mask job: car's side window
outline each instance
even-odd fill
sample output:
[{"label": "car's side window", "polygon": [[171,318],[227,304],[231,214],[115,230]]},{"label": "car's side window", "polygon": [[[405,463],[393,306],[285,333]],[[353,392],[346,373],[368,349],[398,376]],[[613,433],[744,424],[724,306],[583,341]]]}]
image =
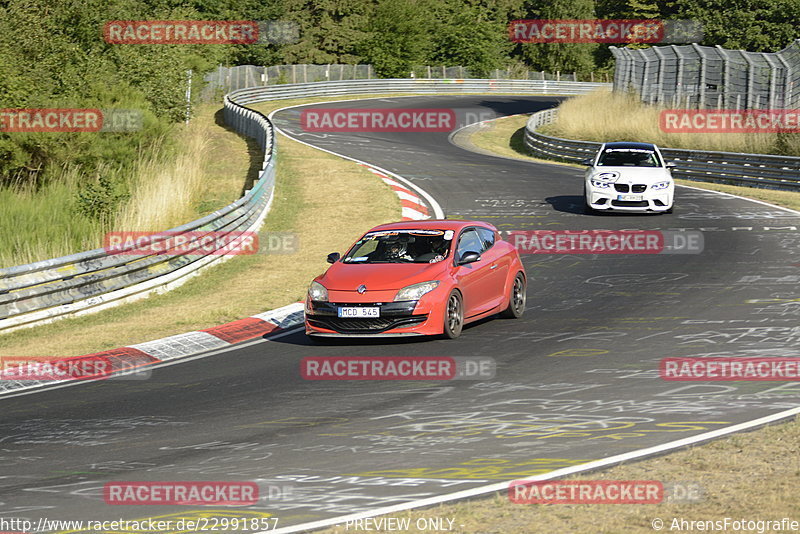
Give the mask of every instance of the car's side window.
[{"label": "car's side window", "polygon": [[482,253],[484,249],[483,244],[476,230],[474,229],[469,229],[462,233],[458,243],[456,259],[460,259],[465,252],[473,252]]},{"label": "car's side window", "polygon": [[478,227],[477,230],[483,242],[483,251],[487,250],[493,246],[495,242],[495,233],[488,228]]}]

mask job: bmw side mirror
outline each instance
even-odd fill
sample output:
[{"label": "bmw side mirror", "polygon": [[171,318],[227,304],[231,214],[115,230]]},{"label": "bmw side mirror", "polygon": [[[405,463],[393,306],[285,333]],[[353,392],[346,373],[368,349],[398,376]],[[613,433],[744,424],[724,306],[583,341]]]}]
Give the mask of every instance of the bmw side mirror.
[{"label": "bmw side mirror", "polygon": [[332,264],[339,260],[340,259],[340,255],[338,252],[334,252],[327,255],[327,262]]},{"label": "bmw side mirror", "polygon": [[479,261],[481,257],[479,253],[471,251],[466,251],[468,252],[463,253],[460,258],[458,264],[461,265],[467,264]]},{"label": "bmw side mirror", "polygon": [[665,162],[665,167],[669,169],[673,169],[676,167],[676,163],[671,161],[667,161],[669,162]]},{"label": "bmw side mirror", "polygon": [[586,166],[592,166],[593,162],[593,159],[583,159],[581,163]]}]

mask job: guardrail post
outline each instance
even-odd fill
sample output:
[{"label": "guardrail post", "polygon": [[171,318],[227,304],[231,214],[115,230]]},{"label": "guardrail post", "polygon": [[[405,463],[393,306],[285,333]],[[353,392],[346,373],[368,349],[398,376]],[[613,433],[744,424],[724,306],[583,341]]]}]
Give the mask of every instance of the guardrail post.
[{"label": "guardrail post", "polygon": [[755,66],[754,62],[743,49],[738,51],[748,64],[747,77],[747,109],[754,109],[754,86]]}]

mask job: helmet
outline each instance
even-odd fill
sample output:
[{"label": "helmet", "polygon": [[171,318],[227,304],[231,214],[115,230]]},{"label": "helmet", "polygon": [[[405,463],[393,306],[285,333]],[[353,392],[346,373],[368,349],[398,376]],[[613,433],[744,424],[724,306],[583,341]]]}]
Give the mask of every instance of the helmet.
[{"label": "helmet", "polygon": [[406,253],[407,249],[407,245],[403,242],[398,240],[387,243],[386,250],[385,254],[387,259],[397,259],[401,257]]}]

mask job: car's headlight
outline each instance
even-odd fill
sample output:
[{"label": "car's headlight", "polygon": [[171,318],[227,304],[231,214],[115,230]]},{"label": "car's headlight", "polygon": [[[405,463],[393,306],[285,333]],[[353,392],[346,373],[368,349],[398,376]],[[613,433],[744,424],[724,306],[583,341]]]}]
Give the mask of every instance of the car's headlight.
[{"label": "car's headlight", "polygon": [[662,181],[664,182],[659,182],[654,184],[651,186],[651,190],[659,190],[666,189],[670,186],[671,182],[669,181]]},{"label": "car's headlight", "polygon": [[591,183],[594,187],[601,188],[607,188],[611,187],[612,183],[611,182],[603,181],[595,179],[591,179]]},{"label": "car's headlight", "polygon": [[308,296],[311,301],[317,301],[328,302],[328,292],[326,288],[318,282],[314,281],[310,285],[308,291]]},{"label": "car's headlight", "polygon": [[418,300],[425,294],[436,288],[439,284],[438,280],[437,280],[410,285],[399,290],[394,299],[395,302],[400,301]]}]

